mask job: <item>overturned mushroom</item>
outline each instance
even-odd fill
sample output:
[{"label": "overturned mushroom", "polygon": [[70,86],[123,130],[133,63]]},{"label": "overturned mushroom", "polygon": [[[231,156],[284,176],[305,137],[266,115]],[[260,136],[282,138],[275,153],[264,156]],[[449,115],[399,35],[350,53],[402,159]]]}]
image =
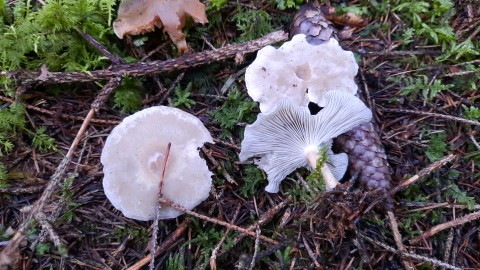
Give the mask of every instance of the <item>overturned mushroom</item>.
[{"label": "overturned mushroom", "polygon": [[278,50],[269,45],[259,51],[255,60],[246,70],[245,80],[249,95],[256,101],[260,103],[261,112],[267,112],[273,109],[280,100],[286,97],[290,99],[293,104],[305,106],[310,101],[316,103],[321,107],[325,106],[325,92],[333,90],[342,91],[355,94],[358,88],[353,79],[357,73],[358,67],[352,52],[343,50],[334,38],[324,43],[316,46],[308,43],[304,34],[294,35],[291,41],[284,43]]},{"label": "overturned mushroom", "polygon": [[165,32],[169,35],[171,39],[176,45],[182,55],[188,48],[186,42],[185,35],[182,31],[188,16],[192,17],[194,21],[203,24],[208,22],[205,11],[205,5],[197,0],[124,0],[120,5],[118,12],[118,19],[114,22],[113,27],[116,34],[120,39],[125,35],[135,35],[153,31],[155,25],[159,28],[163,27]]},{"label": "overturned mushroom", "polygon": [[[371,111],[356,97],[348,93],[336,91],[331,91],[324,94],[328,105],[316,115],[311,115],[307,107],[295,105],[287,99],[283,99],[270,113],[261,113],[253,124],[246,127],[241,147],[240,159],[242,162],[252,157],[259,158],[254,162],[267,173],[269,183],[265,190],[269,192],[278,192],[280,183],[285,177],[296,169],[301,167],[314,168],[321,147],[330,147],[331,139],[362,123],[368,122],[372,116]],[[347,159],[345,154],[334,155],[332,151],[328,151],[329,159],[326,166],[321,169],[327,189],[332,189],[343,175],[347,165]]]},{"label": "overturned mushroom", "polygon": [[[350,176],[354,176],[364,189],[374,189],[386,191],[390,189],[391,181],[391,173],[384,147],[381,140],[379,127],[373,118],[370,123],[366,123],[358,126],[335,139],[332,147],[338,151],[345,152],[349,157],[349,169],[346,173]],[[318,44],[331,38],[335,38],[334,31],[332,31],[332,24],[324,17],[327,13],[322,12],[322,6],[315,1],[302,6],[294,16],[290,31],[290,35],[298,34],[302,33],[307,35],[307,40],[312,44]],[[362,94],[361,87],[358,92],[359,97],[367,98],[367,95]],[[383,206],[390,208],[394,205],[390,201]],[[351,19],[356,17],[347,17]]]},{"label": "overturned mushroom", "polygon": [[[107,139],[101,157],[104,174],[103,185],[105,193],[110,202],[127,217],[142,220],[152,220],[155,216],[155,210],[158,204],[158,193],[161,174],[163,170],[164,162],[167,146],[171,142],[171,148],[165,170],[162,193],[163,197],[188,209],[192,209],[208,197],[211,186],[211,174],[205,162],[199,155],[199,148],[206,142],[213,142],[211,135],[198,118],[179,109],[162,106],[157,106],[140,111],[124,119],[121,124],[115,127]],[[161,219],[178,217],[182,213],[170,207],[161,206],[159,215]]]}]

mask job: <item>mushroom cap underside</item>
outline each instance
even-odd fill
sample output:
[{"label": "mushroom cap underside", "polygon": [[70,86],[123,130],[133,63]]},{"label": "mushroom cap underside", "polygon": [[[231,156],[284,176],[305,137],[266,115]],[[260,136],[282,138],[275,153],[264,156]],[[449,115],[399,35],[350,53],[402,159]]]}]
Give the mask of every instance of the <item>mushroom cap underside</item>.
[{"label": "mushroom cap underside", "polygon": [[[261,113],[253,124],[246,127],[244,137],[241,146],[240,161],[244,161],[250,158],[255,158],[255,163],[267,173],[269,184],[266,189],[269,192],[278,192],[281,181],[289,174],[298,168],[303,167],[310,168],[306,158],[306,151],[313,148],[319,149],[324,146],[330,147],[331,139],[363,123],[370,121],[372,115],[370,110],[356,97],[348,93],[336,91],[329,91],[325,96],[327,101],[326,106],[316,115],[311,115],[308,108],[292,104],[289,99],[283,99],[271,113]],[[338,176],[340,172],[344,173],[346,168],[345,155],[334,156],[329,152],[330,161],[335,163],[331,169]]]}]

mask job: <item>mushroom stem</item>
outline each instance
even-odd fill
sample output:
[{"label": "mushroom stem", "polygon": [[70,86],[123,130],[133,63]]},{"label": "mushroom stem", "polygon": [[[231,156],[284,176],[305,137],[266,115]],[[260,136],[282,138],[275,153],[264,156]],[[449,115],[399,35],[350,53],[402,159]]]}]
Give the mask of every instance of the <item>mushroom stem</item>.
[{"label": "mushroom stem", "polygon": [[319,157],[319,155],[318,150],[316,151],[308,151],[306,154],[306,158],[309,164],[312,168],[314,170],[315,170],[317,165],[317,161]]},{"label": "mushroom stem", "polygon": [[[326,163],[325,163],[320,170],[321,174],[322,174],[326,189],[326,191],[330,191],[334,189],[335,187],[339,182],[333,174],[329,168]],[[309,164],[312,168],[314,170],[316,169],[317,165],[317,161],[319,157],[319,155],[318,151],[308,151],[306,154],[306,158]]]},{"label": "mushroom stem", "polygon": [[323,176],[326,189],[326,191],[330,191],[334,189],[335,187],[339,182],[335,177],[327,165],[326,163],[321,169],[322,176]]}]

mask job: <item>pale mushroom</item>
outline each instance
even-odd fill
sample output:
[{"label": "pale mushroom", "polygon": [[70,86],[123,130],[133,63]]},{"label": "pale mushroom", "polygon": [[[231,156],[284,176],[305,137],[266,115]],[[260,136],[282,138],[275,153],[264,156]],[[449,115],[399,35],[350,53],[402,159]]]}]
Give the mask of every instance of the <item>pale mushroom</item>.
[{"label": "pale mushroom", "polygon": [[187,51],[186,37],[182,30],[188,17],[192,17],[195,22],[203,24],[208,23],[205,11],[205,5],[197,0],[125,0],[121,2],[118,12],[118,18],[113,25],[114,30],[117,36],[122,39],[124,35],[136,35],[153,31],[155,25],[159,28],[163,27],[165,32],[170,36],[171,40],[175,43],[181,54]]},{"label": "pale mushroom", "polygon": [[307,42],[304,34],[298,34],[277,49],[271,46],[264,47],[258,52],[255,61],[246,69],[245,80],[248,92],[252,99],[259,102],[261,111],[265,113],[273,109],[282,98],[289,98],[294,105],[306,106],[309,102],[313,102],[321,107],[325,106],[325,92],[334,90],[345,92],[354,95],[357,91],[357,86],[353,80],[359,69],[352,52],[343,50],[334,38],[320,45],[312,45]]},{"label": "pale mushroom", "polygon": [[[348,93],[336,91],[331,91],[324,95],[328,105],[316,115],[311,115],[307,107],[295,105],[288,99],[282,99],[272,112],[259,114],[257,119],[252,125],[248,125],[245,130],[244,139],[241,144],[240,161],[244,162],[251,157],[257,158],[254,162],[267,173],[269,183],[265,190],[273,193],[278,192],[281,181],[289,174],[298,168],[303,167],[314,169],[318,158],[320,148],[326,147],[330,149],[331,139],[351,129],[356,126],[369,121],[372,116],[371,111],[356,97]],[[345,172],[348,160],[345,154],[334,154],[329,150],[327,165],[321,168],[327,190],[333,189]]]},{"label": "pale mushroom", "polygon": [[[110,202],[127,217],[142,220],[152,220],[155,216],[155,211],[158,206],[158,196],[160,179],[163,167],[167,146],[171,142],[171,148],[166,165],[162,193],[163,197],[190,210],[208,197],[211,186],[211,174],[206,163],[199,155],[199,148],[206,142],[213,142],[211,135],[198,118],[179,109],[162,106],[158,106],[143,110],[125,118],[111,133],[108,137],[101,155],[101,162],[104,167],[104,174],[103,185],[105,193]],[[183,213],[172,208],[161,205],[159,215],[161,219],[177,217]]]}]

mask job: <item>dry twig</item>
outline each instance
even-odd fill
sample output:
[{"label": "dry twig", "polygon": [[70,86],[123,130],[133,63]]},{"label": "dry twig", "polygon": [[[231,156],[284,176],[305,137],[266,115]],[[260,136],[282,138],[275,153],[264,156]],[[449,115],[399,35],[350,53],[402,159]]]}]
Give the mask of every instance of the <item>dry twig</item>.
[{"label": "dry twig", "polygon": [[385,112],[403,113],[410,114],[422,115],[436,117],[463,123],[478,126],[480,126],[480,122],[466,119],[458,117],[447,115],[440,114],[436,113],[426,112],[413,110],[399,109],[385,108],[380,109]]},{"label": "dry twig", "polygon": [[[395,242],[400,253],[402,254],[406,252],[407,251],[403,244],[402,236],[401,235],[398,228],[398,224],[396,220],[395,216],[392,211],[387,211],[387,215],[389,220],[389,224],[393,234]],[[405,269],[414,269],[414,268],[410,262],[405,260],[402,260],[403,266],[404,264]]]},{"label": "dry twig", "polygon": [[282,41],[287,40],[289,36],[282,30],[278,30],[258,39],[239,44],[230,45],[214,50],[205,51],[197,53],[187,54],[178,58],[161,61],[142,62],[133,64],[122,64],[113,66],[107,69],[99,70],[94,70],[87,73],[81,72],[48,72],[48,75],[40,77],[41,72],[21,71],[13,71],[8,73],[9,76],[24,85],[59,84],[65,83],[84,82],[107,80],[114,77],[121,76],[125,76],[138,77],[181,70],[223,60],[229,58],[233,58],[239,53],[244,54],[254,52],[268,45]]},{"label": "dry twig", "polygon": [[[107,83],[92,104],[91,108],[78,132],[67,153],[56,169],[40,198],[35,202],[30,211],[19,227],[9,243],[0,254],[4,255],[7,257],[12,256],[17,251],[29,228],[33,219],[38,213],[43,212],[43,209],[53,193],[55,189],[62,179],[77,147],[87,128],[93,116],[100,106],[119,84],[121,80],[118,78],[113,78]],[[2,265],[1,260],[0,265]]]},{"label": "dry twig", "polygon": [[429,230],[418,236],[410,240],[410,244],[415,244],[419,242],[424,239],[428,238],[446,229],[452,228],[480,218],[480,211],[478,211],[473,213],[466,215],[461,218],[450,221],[433,227]]},{"label": "dry twig", "polygon": [[417,174],[413,176],[406,180],[387,192],[382,196],[370,204],[370,206],[363,212],[365,213],[369,211],[377,204],[385,199],[390,197],[404,188],[420,179],[425,176],[429,174],[438,168],[449,162],[454,159],[457,155],[451,154],[447,156],[423,169]]},{"label": "dry twig", "polygon": [[[212,270],[216,270],[217,269],[216,264],[216,260],[218,252],[221,246],[226,239],[226,238],[229,234],[231,231],[230,227],[229,229],[228,227],[226,231],[212,252],[212,254],[210,258],[210,267]],[[239,213],[241,208],[241,204],[238,204],[235,212],[231,222],[232,224],[236,222]]]},{"label": "dry twig", "polygon": [[447,269],[457,270],[461,270],[461,268],[455,266],[441,261],[436,259],[424,256],[409,252],[401,253],[394,248],[383,243],[375,240],[367,236],[362,233],[358,233],[359,236],[369,242],[376,245],[381,247],[384,249],[393,253],[399,254],[400,256],[417,260],[424,262],[429,262],[433,265],[446,268]]},{"label": "dry twig", "polygon": [[[189,219],[185,219],[177,228],[177,229],[166,238],[161,243],[156,249],[154,256],[159,256],[157,255],[161,254],[170,248],[185,231],[189,222],[190,222]],[[133,265],[127,268],[127,270],[138,270],[150,262],[152,255],[151,253]]]},{"label": "dry twig", "polygon": [[[164,198],[160,198],[160,202],[168,206],[176,209],[203,220],[219,225],[229,228],[243,234],[250,236],[254,238],[257,237],[256,233],[244,228],[213,218],[203,215],[187,209],[168,200]],[[271,244],[276,245],[280,243],[277,241],[262,235],[259,235],[258,238],[263,241]]]},{"label": "dry twig", "polygon": [[250,263],[249,270],[252,270],[254,268],[256,259],[257,259],[258,254],[259,246],[260,243],[259,238],[261,231],[259,227],[257,227],[256,231],[256,235],[254,249],[254,253],[252,257],[252,259]]},{"label": "dry twig", "polygon": [[[59,114],[56,112],[41,108],[28,104],[23,103],[23,104],[27,109],[38,112],[44,114],[55,116],[65,119],[75,120],[80,121],[84,121],[85,117],[69,115],[67,114]],[[101,119],[95,118],[90,119],[90,124],[107,125],[117,125],[121,122],[120,121],[112,120]],[[0,96],[0,100],[9,103],[13,103],[16,101],[7,97],[1,96]]]},{"label": "dry twig", "polygon": [[[155,253],[157,243],[158,225],[160,218],[160,211],[161,205],[160,200],[163,196],[163,192],[162,194],[163,189],[165,173],[171,147],[171,143],[169,142],[166,149],[165,158],[163,162],[163,166],[159,184],[159,188],[158,195],[159,201],[155,211],[156,213],[155,219],[153,225],[152,237],[151,250],[151,254]],[[155,256],[151,256],[151,260],[150,262],[149,269],[154,269]]]},{"label": "dry twig", "polygon": [[[258,221],[248,227],[247,226],[247,230],[252,231],[259,227],[263,226],[271,220],[272,220],[274,216],[288,204],[291,202],[292,198],[290,195],[289,197],[285,198],[281,203],[272,208],[271,208],[264,213],[262,215]],[[232,246],[236,246],[245,236],[245,234],[241,234],[234,238]],[[226,252],[228,251],[225,250],[223,251],[222,251],[220,255],[222,255]]]}]

